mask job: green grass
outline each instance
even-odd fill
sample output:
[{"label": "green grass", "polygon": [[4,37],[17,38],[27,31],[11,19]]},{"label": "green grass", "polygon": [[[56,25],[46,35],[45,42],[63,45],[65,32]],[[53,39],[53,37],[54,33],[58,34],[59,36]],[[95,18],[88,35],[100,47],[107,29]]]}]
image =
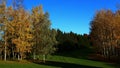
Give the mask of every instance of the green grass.
[{"label": "green grass", "polygon": [[[70,52],[71,51],[65,52],[67,53],[63,53],[56,55],[52,56],[48,56],[48,60],[51,61],[62,62],[66,63],[70,63],[71,64],[72,63],[74,67],[75,65],[73,64],[76,64],[80,66],[87,66],[86,68],[93,67],[107,68],[117,68],[116,64],[112,63],[102,62],[98,61],[88,60],[88,56],[91,52],[92,53],[94,52],[89,48],[90,49],[85,48],[87,49],[83,49]],[[86,67],[82,67],[84,68]]]},{"label": "green grass", "polygon": [[7,62],[3,61],[0,61],[0,68],[57,68],[53,66],[42,65],[29,62],[25,62],[21,63],[23,62],[11,61],[5,61]]},{"label": "green grass", "polygon": [[89,60],[83,59],[73,58],[69,57],[59,56],[53,55],[55,56],[48,56],[47,61],[44,65],[44,63],[34,63],[26,61],[27,62],[22,61],[24,62],[19,61],[21,62],[15,61],[11,61],[3,62],[5,61],[0,61],[0,68],[74,68],[72,67],[77,68],[92,68],[96,67],[105,68],[116,68],[116,67],[111,65],[111,64],[103,62]]},{"label": "green grass", "polygon": [[[106,62],[92,61],[92,60],[86,60],[86,59],[78,59],[79,58],[63,57],[63,56],[51,56],[48,60],[50,60],[50,61],[56,61],[56,62],[72,63],[72,64],[78,64],[78,65],[82,65],[82,66],[88,66],[88,68],[90,67],[101,67],[101,68],[115,68],[114,64],[112,65],[112,63],[105,63]],[[87,68],[87,67],[86,68]]]},{"label": "green grass", "polygon": [[93,53],[92,49],[93,50],[94,49],[86,48],[84,49],[82,49],[73,51],[69,51],[62,53],[57,54],[57,55],[62,56],[70,57],[77,58],[81,58],[79,59],[83,58],[81,59],[87,59],[89,54]]},{"label": "green grass", "polygon": [[19,61],[21,62],[15,61],[5,61],[7,62],[3,61],[0,61],[0,68],[120,68],[114,65],[116,64],[112,63],[109,63],[97,61],[89,60],[88,61],[87,57],[90,52],[90,49],[89,51],[87,50],[77,50],[73,52],[68,52],[56,55],[48,55],[46,61],[47,59],[46,63],[42,63],[39,61],[35,62],[25,61]]}]

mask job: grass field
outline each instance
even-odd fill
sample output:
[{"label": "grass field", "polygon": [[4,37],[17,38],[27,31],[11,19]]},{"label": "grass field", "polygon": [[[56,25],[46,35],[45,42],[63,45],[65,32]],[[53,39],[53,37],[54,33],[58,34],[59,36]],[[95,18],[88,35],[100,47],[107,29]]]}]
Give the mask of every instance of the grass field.
[{"label": "grass field", "polygon": [[47,56],[47,60],[46,63],[41,63],[40,61],[34,62],[27,61],[23,61],[17,62],[19,61],[9,61],[3,62],[5,61],[0,61],[0,68],[120,68],[113,63],[109,63],[97,61],[90,60],[86,59],[88,57],[84,58],[87,54],[87,52],[84,52],[84,54],[82,53],[81,55],[81,52],[77,51],[74,52],[67,52],[63,54],[59,55],[55,55],[51,56],[52,55]]},{"label": "grass field", "polygon": [[98,67],[107,68],[118,68],[113,65],[109,63],[95,61],[82,59],[73,58],[69,57],[57,56],[49,56],[48,61],[46,63],[42,63],[36,62],[34,63],[26,61],[19,61],[21,62],[15,61],[9,61],[3,62],[5,61],[0,61],[0,68],[100,68]]},{"label": "grass field", "polygon": [[25,62],[21,63],[23,62],[12,61],[8,61],[4,62],[5,61],[0,61],[0,68],[57,68],[53,66],[50,66],[38,64],[33,63],[29,62]]}]

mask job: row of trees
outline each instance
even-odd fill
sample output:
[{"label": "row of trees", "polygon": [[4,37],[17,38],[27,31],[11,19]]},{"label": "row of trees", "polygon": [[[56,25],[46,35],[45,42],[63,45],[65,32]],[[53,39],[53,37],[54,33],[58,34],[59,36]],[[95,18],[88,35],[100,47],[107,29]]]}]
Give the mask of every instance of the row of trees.
[{"label": "row of trees", "polygon": [[44,62],[45,60],[46,55],[50,54],[56,51],[57,49],[57,52],[55,53],[61,52],[72,51],[78,49],[85,48],[90,46],[89,35],[86,34],[82,35],[77,34],[72,32],[68,33],[62,32],[62,31],[58,29],[57,32],[55,29],[51,29],[50,25],[51,25],[49,18],[49,16],[48,12],[44,13],[42,6],[34,7],[30,13],[25,10],[22,4],[23,0],[13,0],[13,6],[6,6],[6,2],[5,0],[1,0],[0,9],[0,28],[1,26],[0,32],[2,39],[1,37],[0,46],[0,53],[1,59],[7,60],[5,59],[16,59],[20,60],[20,59],[33,57],[33,59],[37,59],[41,54],[43,57]]},{"label": "row of trees", "polygon": [[51,29],[50,25],[51,25],[48,12],[44,12],[42,8],[42,6],[34,7],[31,12],[27,12],[24,8],[22,4],[23,0],[13,0],[13,6],[6,6],[6,4],[7,0],[0,0],[0,33],[1,37],[0,44],[0,57],[6,61],[6,59],[17,59],[19,60],[24,58],[28,58],[32,55],[33,59],[38,59],[36,58],[40,55],[44,56],[43,57],[44,62],[45,60],[46,55],[50,54],[56,51],[57,49],[57,53],[60,52],[72,51],[78,49],[87,48],[92,47],[89,45],[94,45],[96,52],[106,58],[110,59],[114,57],[115,58],[119,59],[120,55],[120,29],[119,31],[120,25],[120,10],[115,11],[117,12],[113,12],[110,10],[102,10],[97,12],[95,16],[91,22],[90,27],[90,35],[84,34],[85,35],[81,35],[71,32],[67,33],[63,32],[60,30]]},{"label": "row of trees", "polygon": [[59,53],[64,52],[71,51],[85,48],[89,48],[90,46],[90,39],[89,35],[86,34],[82,35],[71,32],[67,33],[63,32],[62,31],[58,29],[57,32],[56,40],[58,41],[57,50],[57,52],[61,52]]},{"label": "row of trees", "polygon": [[4,58],[5,62],[6,61],[6,57],[9,57],[9,59],[14,59],[18,58],[18,60],[28,57],[27,54],[33,54],[34,58],[35,59],[36,59],[36,55],[43,55],[43,59],[45,60],[45,55],[52,53],[56,50],[54,46],[57,43],[56,38],[55,39],[57,33],[56,30],[52,29],[51,29],[50,25],[51,25],[49,18],[49,14],[46,12],[45,14],[43,11],[42,6],[39,6],[32,9],[31,13],[27,12],[22,6],[22,1],[17,1],[14,0],[14,6],[6,6],[6,1],[4,0],[2,0],[0,6],[0,25],[1,29],[0,29],[2,36],[1,45],[0,46],[1,58],[5,57]]},{"label": "row of trees", "polygon": [[91,30],[90,34],[93,45],[95,46],[96,52],[105,57],[109,59],[110,61],[111,57],[113,60],[113,57],[119,59],[120,55],[120,10],[115,11],[117,12],[113,12],[110,10],[101,10],[97,12],[94,18],[91,22],[90,26],[91,26],[90,30]]}]

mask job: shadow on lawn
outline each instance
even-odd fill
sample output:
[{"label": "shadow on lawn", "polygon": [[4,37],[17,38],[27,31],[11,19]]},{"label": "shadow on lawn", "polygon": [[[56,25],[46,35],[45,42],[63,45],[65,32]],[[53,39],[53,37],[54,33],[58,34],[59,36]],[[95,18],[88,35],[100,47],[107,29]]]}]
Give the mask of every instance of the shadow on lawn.
[{"label": "shadow on lawn", "polygon": [[109,65],[115,68],[120,68],[120,67],[119,63],[115,64],[106,64]]},{"label": "shadow on lawn", "polygon": [[37,61],[34,61],[32,62],[37,64],[44,65],[57,67],[66,68],[98,68],[100,67],[95,67],[82,65],[69,63],[60,62],[52,61],[47,61],[44,63],[43,63],[39,61],[35,62]]},{"label": "shadow on lawn", "polygon": [[81,59],[88,59],[89,54],[93,54],[94,53],[92,49],[88,48],[82,48],[84,49],[79,49],[72,51],[68,51],[52,54],[55,55],[62,56],[75,58],[79,59],[83,58]]}]

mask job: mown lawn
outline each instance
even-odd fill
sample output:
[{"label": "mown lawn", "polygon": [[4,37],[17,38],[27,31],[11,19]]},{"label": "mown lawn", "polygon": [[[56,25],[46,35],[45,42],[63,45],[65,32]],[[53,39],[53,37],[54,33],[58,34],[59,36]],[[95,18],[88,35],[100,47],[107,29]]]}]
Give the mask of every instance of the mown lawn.
[{"label": "mown lawn", "polygon": [[[54,62],[61,62],[61,65],[59,63],[58,66],[60,66],[64,68],[65,67],[66,68],[66,67],[72,68],[73,66],[74,68],[81,68],[82,67],[82,68],[94,68],[95,67],[95,68],[117,68],[117,66],[116,67],[114,63],[99,62],[99,61],[87,60],[87,59],[78,59],[79,58],[63,57],[63,56],[51,56],[51,58],[49,58],[49,61],[52,61],[53,62],[54,61]],[[64,63],[69,63],[66,65],[62,66],[62,64],[64,64]],[[63,62],[63,63],[62,62]],[[69,65],[70,64],[70,65]]]},{"label": "mown lawn", "polygon": [[0,61],[0,68],[56,68],[56,67],[44,65],[37,64],[29,62],[23,62],[13,61],[9,61],[3,62],[5,61]]},{"label": "mown lawn", "polygon": [[70,57],[57,56],[53,55],[55,56],[49,56],[49,57],[46,62],[47,63],[35,62],[23,61],[17,62],[19,61],[9,61],[3,62],[5,61],[0,61],[0,68],[118,68],[112,64],[108,63],[95,61],[83,59],[72,58]]},{"label": "mown lawn", "polygon": [[85,50],[80,51],[78,50],[77,50],[73,52],[68,52],[56,55],[52,55],[51,57],[51,55],[47,56],[46,63],[41,63],[41,61],[34,62],[30,61],[5,61],[7,62],[3,61],[0,61],[0,68],[120,68],[120,67],[117,66],[117,64],[104,62],[89,60],[87,58],[89,51]]}]

